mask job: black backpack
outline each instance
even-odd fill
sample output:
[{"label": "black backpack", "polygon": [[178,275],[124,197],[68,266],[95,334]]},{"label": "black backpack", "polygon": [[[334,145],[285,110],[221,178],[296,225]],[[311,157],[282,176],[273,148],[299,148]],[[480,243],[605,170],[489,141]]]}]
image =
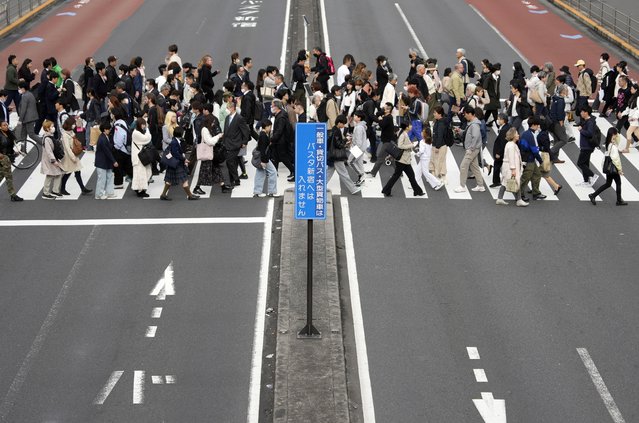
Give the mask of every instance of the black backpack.
[{"label": "black backpack", "polygon": [[48,137],[52,140],[53,146],[53,154],[55,158],[59,161],[63,159],[65,155],[64,149],[62,143],[62,141],[58,138],[52,137]]},{"label": "black backpack", "polygon": [[132,140],[132,135],[133,129],[121,124],[122,123],[116,123],[113,128],[109,135],[109,140],[112,146],[115,147],[114,142],[114,136],[116,127],[117,127],[126,131],[127,137],[126,143],[125,145],[129,151],[131,150]]},{"label": "black backpack", "polygon": [[595,148],[599,148],[601,144],[602,134],[596,122],[596,118],[592,117],[591,118],[594,122],[594,131],[593,135],[589,141],[591,147]]},{"label": "black backpack", "polygon": [[318,122],[328,122],[327,108],[327,104],[328,100],[325,96],[321,101],[317,109],[317,118]]},{"label": "black backpack", "polygon": [[593,70],[589,68],[586,68],[585,70],[585,74],[586,73],[589,75],[591,84],[591,90],[594,94],[596,92],[597,86],[597,79],[594,74]]},{"label": "black backpack", "polygon": [[474,63],[469,59],[465,59],[467,63],[467,67],[466,72],[467,70],[467,74],[470,78],[474,78],[476,70],[475,67]]},{"label": "black backpack", "polygon": [[258,122],[262,121],[263,115],[264,107],[262,102],[261,102],[256,98],[254,106],[253,115],[253,119]]}]

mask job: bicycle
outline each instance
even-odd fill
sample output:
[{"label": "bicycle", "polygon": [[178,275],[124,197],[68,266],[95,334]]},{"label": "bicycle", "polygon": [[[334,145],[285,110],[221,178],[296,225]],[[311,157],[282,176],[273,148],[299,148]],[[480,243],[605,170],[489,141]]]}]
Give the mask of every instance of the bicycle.
[{"label": "bicycle", "polygon": [[26,138],[26,134],[22,134],[22,128],[16,128],[14,133],[21,137],[25,135],[24,139],[16,140],[14,144],[14,150],[16,153],[16,157],[14,161],[13,166],[19,169],[30,169],[38,163],[40,162],[40,150],[36,142]]}]

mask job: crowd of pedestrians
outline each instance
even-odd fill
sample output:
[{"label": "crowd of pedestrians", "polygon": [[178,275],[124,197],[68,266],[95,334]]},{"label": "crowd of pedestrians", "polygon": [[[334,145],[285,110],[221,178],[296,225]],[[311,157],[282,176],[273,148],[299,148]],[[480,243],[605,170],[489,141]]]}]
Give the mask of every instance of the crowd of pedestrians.
[{"label": "crowd of pedestrians", "polygon": [[[207,186],[226,194],[249,178],[245,166],[255,166],[254,197],[277,194],[277,174],[286,166],[290,183],[295,179],[294,156],[295,123],[302,122],[327,122],[329,177],[335,172],[352,195],[389,160],[395,170],[381,192],[390,198],[394,183],[405,173],[415,196],[425,195],[416,178],[424,178],[434,191],[453,181],[447,181],[446,157],[453,144],[465,149],[455,193],[466,192],[468,179],[475,179],[472,191],[485,192],[482,168],[493,174],[491,187],[501,187],[497,204],[504,205],[504,191],[513,192],[517,206],[527,206],[531,200],[545,199],[538,186],[543,177],[557,196],[562,188],[551,176],[552,165],[561,166],[560,149],[571,141],[577,141],[580,149],[578,165],[583,175],[583,186],[594,187],[598,176],[590,169],[590,156],[595,149],[603,148],[612,165],[605,168],[607,181],[592,196],[616,182],[618,205],[626,205],[621,196],[621,154],[639,146],[638,85],[629,79],[625,61],[610,67],[608,53],[602,53],[596,73],[581,59],[572,66],[562,65],[556,73],[553,63],[532,66],[527,72],[518,61],[513,64],[506,102],[499,101],[503,66],[484,58],[476,67],[462,47],[456,51],[453,65],[440,72],[437,59],[422,59],[414,48],[409,50],[410,69],[406,78],[399,78],[384,55],[377,56],[373,70],[347,53],[339,67],[318,46],[309,53],[300,51],[291,67],[290,85],[280,69],[272,65],[254,71],[252,58],[233,53],[227,72],[216,68],[211,55],[204,55],[195,65],[180,58],[177,45],[171,45],[157,72],[147,70],[143,57],[134,57],[126,64],[113,55],[103,62],[89,56],[77,81],[53,57],[43,60],[41,73],[27,57],[20,66],[16,55],[9,56],[4,90],[0,91],[0,176],[5,177],[12,201],[21,201],[11,183],[11,172],[16,136],[8,127],[11,109],[19,112],[18,138],[32,137],[43,149],[41,171],[46,177],[42,193],[44,200],[68,195],[66,184],[72,173],[83,194],[94,193],[96,199],[116,198],[115,190],[124,189],[128,181],[138,197],[147,198],[148,183],[154,178],[164,177],[162,200],[170,200],[169,188],[180,185],[189,200],[197,200]],[[82,181],[80,155],[94,150],[98,178],[95,193]],[[615,124],[603,142],[592,110],[604,116],[614,115]],[[493,125],[498,135],[492,151],[494,164],[485,163],[482,153]],[[619,134],[624,131],[628,141],[622,150],[619,145]],[[246,156],[249,142],[257,142],[251,158]],[[412,170],[413,155],[418,160],[418,175]],[[364,170],[365,161],[375,164],[369,173]]]}]

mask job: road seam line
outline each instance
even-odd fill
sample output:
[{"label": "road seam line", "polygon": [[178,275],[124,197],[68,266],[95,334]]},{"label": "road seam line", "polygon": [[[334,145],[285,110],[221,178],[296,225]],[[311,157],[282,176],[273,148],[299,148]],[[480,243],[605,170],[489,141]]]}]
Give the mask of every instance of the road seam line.
[{"label": "road seam line", "polygon": [[416,43],[418,48],[424,59],[428,59],[429,58],[422,44],[416,34],[412,26],[408,20],[401,7],[398,3],[395,3],[395,6],[403,20],[409,31],[413,39]]}]

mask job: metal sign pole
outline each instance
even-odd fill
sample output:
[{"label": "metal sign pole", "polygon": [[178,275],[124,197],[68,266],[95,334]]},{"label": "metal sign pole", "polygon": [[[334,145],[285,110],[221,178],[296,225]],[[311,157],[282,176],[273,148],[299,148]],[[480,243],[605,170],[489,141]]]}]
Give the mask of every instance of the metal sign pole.
[{"label": "metal sign pole", "polygon": [[303,338],[321,338],[320,332],[313,326],[312,321],[313,286],[313,220],[308,220],[307,227],[307,325],[298,333],[298,337]]}]

